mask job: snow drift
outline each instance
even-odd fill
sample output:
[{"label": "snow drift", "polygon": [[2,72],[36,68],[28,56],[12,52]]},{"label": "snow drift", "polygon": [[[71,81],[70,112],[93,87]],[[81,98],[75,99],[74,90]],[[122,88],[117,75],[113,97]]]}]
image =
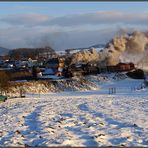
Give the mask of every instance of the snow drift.
[{"label": "snow drift", "polygon": [[20,90],[22,89],[25,94],[40,94],[53,92],[57,92],[70,91],[68,92],[77,91],[83,91],[94,90],[98,90],[100,89],[100,85],[107,82],[123,80],[127,78],[126,74],[122,73],[117,73],[115,74],[108,74],[90,75],[85,77],[80,79],[81,78],[69,79],[65,79],[49,81],[48,80],[32,81],[13,82],[12,83],[7,93],[8,96],[13,97],[17,96],[16,97],[20,96]]},{"label": "snow drift", "polygon": [[84,78],[82,79],[74,79],[68,80],[64,79],[52,81],[45,80],[35,81],[17,82],[12,82],[12,84],[7,93],[8,96],[12,97],[17,96],[17,97],[20,96],[20,90],[23,90],[24,93],[28,93],[39,94],[53,92],[70,91],[82,91],[91,90],[95,90],[99,88],[96,84],[91,81]]}]

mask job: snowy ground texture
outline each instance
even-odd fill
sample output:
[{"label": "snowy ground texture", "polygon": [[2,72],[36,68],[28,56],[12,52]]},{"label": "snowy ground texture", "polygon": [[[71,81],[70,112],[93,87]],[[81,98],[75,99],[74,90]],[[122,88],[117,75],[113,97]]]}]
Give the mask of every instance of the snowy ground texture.
[{"label": "snowy ground texture", "polygon": [[[17,98],[8,100],[4,103],[0,103],[0,146],[70,146],[143,146],[147,147],[148,145],[148,94],[146,89],[134,91],[130,89],[134,86],[140,86],[142,81],[138,80],[124,79],[126,80],[107,81],[101,84],[101,89],[90,91],[72,92],[68,91],[57,93],[44,94],[35,96],[29,95],[25,98]],[[108,94],[108,88],[117,86],[117,94]]]}]

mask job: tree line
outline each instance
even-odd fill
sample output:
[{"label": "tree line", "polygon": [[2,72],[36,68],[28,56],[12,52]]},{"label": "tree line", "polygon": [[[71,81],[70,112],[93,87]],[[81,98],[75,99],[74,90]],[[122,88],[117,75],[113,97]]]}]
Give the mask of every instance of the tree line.
[{"label": "tree line", "polygon": [[45,47],[43,48],[18,48],[14,49],[9,52],[9,56],[10,58],[15,60],[26,59],[30,58],[33,59],[37,59],[41,56],[43,56],[41,55],[47,56],[51,55],[56,54],[55,50],[50,47]]}]

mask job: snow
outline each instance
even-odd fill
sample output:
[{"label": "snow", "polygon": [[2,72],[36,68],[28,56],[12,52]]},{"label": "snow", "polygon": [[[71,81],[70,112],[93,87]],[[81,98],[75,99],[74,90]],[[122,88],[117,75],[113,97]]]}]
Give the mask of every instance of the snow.
[{"label": "snow", "polygon": [[99,52],[105,48],[100,48],[102,47],[98,48],[93,48],[96,49],[97,52]]},{"label": "snow", "polygon": [[[66,91],[55,93],[38,94],[34,95],[29,94],[24,98],[20,98],[10,99],[5,102],[0,104],[0,146],[129,146],[148,147],[148,120],[147,116],[148,108],[148,93],[146,88],[138,89],[143,84],[143,80],[136,80],[127,78],[122,75],[116,79],[115,79],[114,75],[102,75],[101,77],[93,76],[87,77],[100,87],[100,89],[85,91]],[[109,94],[109,88],[114,87],[117,89],[115,94]],[[130,89],[134,87],[136,89]]]},{"label": "snow", "polygon": [[49,79],[55,79],[53,80],[64,78],[62,76],[50,75],[46,75],[39,77],[42,79],[46,79],[44,78]]}]

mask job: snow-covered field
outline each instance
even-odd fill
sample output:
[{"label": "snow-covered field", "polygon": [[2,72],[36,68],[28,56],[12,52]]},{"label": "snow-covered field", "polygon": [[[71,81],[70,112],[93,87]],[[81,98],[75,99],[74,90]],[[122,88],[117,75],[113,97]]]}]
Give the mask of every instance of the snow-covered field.
[{"label": "snow-covered field", "polygon": [[[56,93],[51,93],[39,95],[29,95],[24,98],[20,98],[10,99],[5,102],[0,104],[0,146],[143,146],[148,147],[148,95],[147,89],[135,90],[141,86],[142,82],[141,80],[134,80],[127,78],[120,80],[114,80],[110,79],[99,81],[98,84],[101,87],[97,90],[87,91],[67,91]],[[109,88],[116,88],[116,94],[109,94]],[[94,76],[88,78],[97,81]]]}]

